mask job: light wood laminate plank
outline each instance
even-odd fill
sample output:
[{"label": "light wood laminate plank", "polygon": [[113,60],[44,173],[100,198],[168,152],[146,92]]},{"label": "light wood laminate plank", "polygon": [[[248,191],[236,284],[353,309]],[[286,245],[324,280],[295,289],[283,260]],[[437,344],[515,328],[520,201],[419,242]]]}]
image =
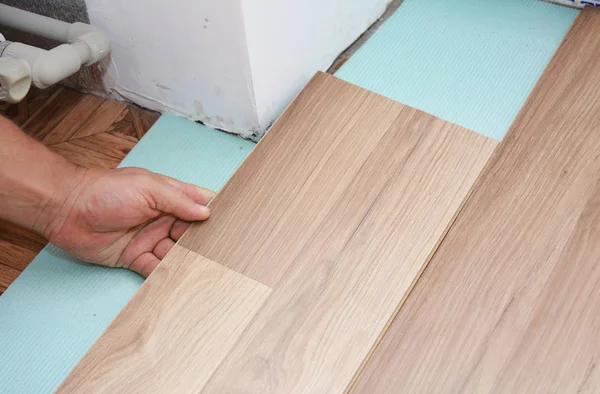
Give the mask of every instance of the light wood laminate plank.
[{"label": "light wood laminate plank", "polygon": [[[348,386],[425,266],[462,204],[497,143],[488,138],[324,74],[318,74],[289,107],[211,204],[213,215],[207,222],[195,225],[183,236],[180,245],[274,289],[204,387],[205,392],[341,392]],[[120,324],[140,328],[152,324],[153,317],[131,308],[130,318]],[[90,352],[101,362],[97,367],[101,370],[116,368],[108,351],[97,347]],[[170,323],[172,331],[182,324],[186,317],[182,314]],[[185,339],[164,337],[163,341],[177,347]],[[189,283],[170,283],[173,288],[184,292]],[[146,282],[158,286],[162,279],[152,274]],[[181,391],[195,391],[196,387],[191,380]],[[190,331],[185,340],[194,341],[199,334]],[[166,267],[178,266],[167,258]],[[104,335],[109,335],[120,326],[116,325]]]},{"label": "light wood laminate plank", "polygon": [[[234,345],[238,337],[272,292],[270,288],[179,246],[175,246],[164,261],[152,275],[155,280],[147,281],[72,372],[68,379],[62,383],[57,392],[171,392],[199,392],[220,362]],[[140,313],[148,323],[140,325]]]},{"label": "light wood laminate plank", "polygon": [[585,9],[577,19],[475,187],[471,197],[358,380],[354,393],[434,392],[439,393],[472,392],[575,392],[572,385],[581,384],[584,375],[589,374],[587,383],[598,388],[600,375],[593,366],[600,350],[597,339],[597,318],[588,314],[597,314],[597,295],[587,297],[597,275],[590,266],[597,258],[598,237],[585,243],[585,231],[598,232],[595,227],[586,229],[587,217],[597,206],[594,190],[600,177],[600,134],[597,129],[600,110],[600,10]]},{"label": "light wood laminate plank", "polygon": [[525,333],[516,345],[512,347],[512,354],[495,380],[494,391],[515,393],[550,392],[572,393],[579,392],[598,392],[600,381],[597,370],[597,361],[600,357],[600,344],[598,336],[600,329],[600,250],[600,183],[593,196],[583,211],[573,232],[540,296],[532,306],[531,319]]}]

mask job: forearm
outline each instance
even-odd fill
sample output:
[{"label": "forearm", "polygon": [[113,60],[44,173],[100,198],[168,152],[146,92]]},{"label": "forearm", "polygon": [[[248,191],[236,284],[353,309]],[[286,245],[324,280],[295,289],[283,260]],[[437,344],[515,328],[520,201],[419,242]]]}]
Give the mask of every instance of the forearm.
[{"label": "forearm", "polygon": [[65,202],[83,175],[83,170],[72,164],[62,157],[26,135],[16,125],[0,116],[0,217],[43,234],[47,234],[47,228],[55,213],[60,209],[61,202]]}]

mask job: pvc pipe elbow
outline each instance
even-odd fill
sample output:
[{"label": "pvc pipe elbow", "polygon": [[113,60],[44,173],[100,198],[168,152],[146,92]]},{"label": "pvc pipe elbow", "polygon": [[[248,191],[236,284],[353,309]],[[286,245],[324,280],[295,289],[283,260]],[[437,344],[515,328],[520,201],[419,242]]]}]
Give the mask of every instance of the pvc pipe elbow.
[{"label": "pvc pipe elbow", "polygon": [[30,69],[28,63],[22,59],[0,58],[0,100],[12,103],[17,103],[23,99],[28,92],[30,88],[32,80],[30,74]]},{"label": "pvc pipe elbow", "polygon": [[40,88],[46,88],[76,73],[81,68],[80,55],[76,49],[67,44],[63,44],[39,55],[39,56],[32,65],[32,77],[34,85]]},{"label": "pvc pipe elbow", "polygon": [[82,63],[86,65],[90,65],[97,62],[108,55],[110,52],[110,40],[108,36],[104,31],[86,24],[77,22],[70,25],[67,42],[71,44],[80,43],[84,44],[87,47],[88,53],[86,57],[85,54],[80,53],[81,57]]}]

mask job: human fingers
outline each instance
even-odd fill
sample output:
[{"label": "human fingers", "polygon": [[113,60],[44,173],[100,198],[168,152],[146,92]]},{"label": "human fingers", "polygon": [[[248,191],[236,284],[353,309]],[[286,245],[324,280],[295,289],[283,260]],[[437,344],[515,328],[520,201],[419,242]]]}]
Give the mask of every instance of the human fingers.
[{"label": "human fingers", "polygon": [[204,220],[208,218],[210,214],[210,209],[201,203],[197,202],[187,194],[183,190],[172,185],[168,182],[163,182],[157,180],[146,186],[145,192],[149,194],[149,204],[151,204],[151,208],[161,212],[171,214],[180,219],[188,221],[195,221]]},{"label": "human fingers", "polygon": [[208,205],[208,204],[216,194],[216,193],[208,189],[204,188],[188,183],[166,176],[159,174],[155,175],[164,182],[184,192],[188,196],[193,199],[197,203],[203,205]]}]

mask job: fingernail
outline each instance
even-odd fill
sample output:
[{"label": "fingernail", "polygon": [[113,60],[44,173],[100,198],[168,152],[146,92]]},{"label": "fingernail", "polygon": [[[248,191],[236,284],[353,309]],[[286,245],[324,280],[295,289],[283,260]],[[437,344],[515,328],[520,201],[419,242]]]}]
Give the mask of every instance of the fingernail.
[{"label": "fingernail", "polygon": [[210,209],[209,208],[205,206],[200,204],[196,204],[196,206],[200,212],[209,214],[210,213]]}]

